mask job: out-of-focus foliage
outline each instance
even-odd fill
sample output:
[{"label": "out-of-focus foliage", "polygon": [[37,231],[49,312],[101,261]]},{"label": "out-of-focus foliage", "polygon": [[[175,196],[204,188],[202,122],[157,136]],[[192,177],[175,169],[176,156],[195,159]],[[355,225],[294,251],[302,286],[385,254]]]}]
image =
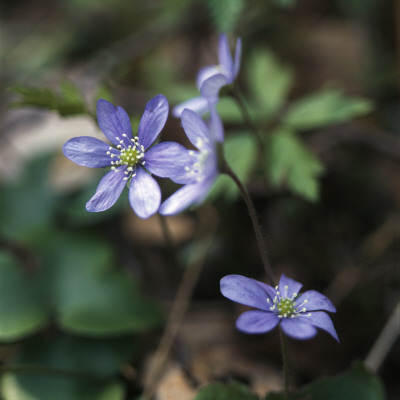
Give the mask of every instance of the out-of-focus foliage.
[{"label": "out-of-focus foliage", "polygon": [[206,5],[207,4],[210,14],[215,26],[219,32],[232,33],[236,25],[242,14],[245,10],[246,5],[246,1],[242,0],[205,0]]},{"label": "out-of-focus foliage", "polygon": [[230,384],[214,383],[209,385],[201,389],[196,395],[195,400],[206,400],[210,399],[217,400],[256,400],[259,398],[255,394],[251,393],[245,385],[234,382],[228,383]]}]

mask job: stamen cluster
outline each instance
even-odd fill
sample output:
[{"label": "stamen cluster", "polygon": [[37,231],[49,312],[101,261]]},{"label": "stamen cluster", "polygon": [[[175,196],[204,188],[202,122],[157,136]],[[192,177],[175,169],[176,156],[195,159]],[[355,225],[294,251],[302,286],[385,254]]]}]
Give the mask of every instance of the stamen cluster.
[{"label": "stamen cluster", "polygon": [[[295,300],[299,293],[293,293],[291,297],[282,296],[278,286],[275,287],[276,295],[273,300],[273,305],[268,308],[277,314],[278,318],[292,318],[300,316],[301,313],[304,317],[304,313],[307,311],[306,307],[301,307],[309,301],[305,300],[298,306]],[[287,294],[289,288],[286,284],[286,286],[284,286],[284,290]],[[272,303],[268,297],[267,302]]]}]

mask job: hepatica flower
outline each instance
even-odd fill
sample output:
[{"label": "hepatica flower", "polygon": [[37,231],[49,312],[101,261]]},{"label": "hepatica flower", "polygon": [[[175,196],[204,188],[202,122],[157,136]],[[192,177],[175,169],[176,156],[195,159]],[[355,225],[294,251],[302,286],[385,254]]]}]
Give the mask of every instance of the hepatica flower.
[{"label": "hepatica flower", "polygon": [[330,317],[326,312],[336,312],[335,308],[329,299],[317,291],[311,290],[299,294],[302,284],[282,275],[278,285],[274,288],[261,282],[239,275],[228,275],[221,279],[220,285],[221,293],[229,299],[234,301],[258,309],[241,313],[236,322],[236,327],[241,331],[251,334],[259,334],[268,332],[279,324],[285,334],[293,338],[302,340],[311,338],[315,336],[318,328],[325,330],[334,338],[339,341],[338,337]]},{"label": "hepatica flower", "polygon": [[104,167],[111,167],[110,171],[102,178],[94,195],[86,204],[86,209],[91,212],[97,212],[107,210],[116,202],[125,186],[129,185],[129,199],[131,206],[137,215],[142,218],[147,218],[157,212],[161,201],[161,193],[158,183],[149,173],[155,174],[160,177],[168,177],[178,183],[187,183],[185,168],[191,162],[192,158],[184,147],[174,142],[162,142],[158,144],[152,145],[163,128],[168,116],[169,108],[167,99],[162,95],[158,95],[148,102],[138,128],[137,136],[133,136],[130,120],[124,109],[120,107],[116,107],[106,100],[100,99],[97,103],[97,116],[99,127],[111,144],[106,143],[96,138],[86,136],[73,138],[64,144],[63,153],[69,159],[79,165],[93,168]]},{"label": "hepatica flower", "polygon": [[225,34],[221,34],[219,38],[218,51],[219,64],[207,66],[201,69],[198,73],[196,83],[201,95],[177,105],[171,112],[176,117],[180,117],[185,108],[191,109],[201,115],[205,114],[210,109],[210,105],[215,105],[218,100],[219,91],[222,87],[233,83],[239,71],[242,47],[241,38],[237,40],[234,58],[230,52],[228,39]]},{"label": "hepatica flower", "polygon": [[191,110],[186,109],[182,111],[181,122],[184,130],[188,138],[198,151],[193,150],[189,151],[192,158],[192,162],[186,166],[186,174],[187,184],[180,188],[172,195],[168,199],[164,201],[159,210],[160,214],[165,215],[173,215],[182,211],[192,205],[198,205],[203,202],[212,186],[218,175],[218,162],[216,138],[223,138],[223,131],[222,124],[214,108],[212,111],[209,126],[204,122],[198,114]]}]

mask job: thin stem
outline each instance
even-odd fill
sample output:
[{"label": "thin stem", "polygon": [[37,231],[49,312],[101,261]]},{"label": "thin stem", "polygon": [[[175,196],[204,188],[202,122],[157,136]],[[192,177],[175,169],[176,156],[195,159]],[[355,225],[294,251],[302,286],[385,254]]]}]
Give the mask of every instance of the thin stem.
[{"label": "thin stem", "polygon": [[[184,268],[184,274],[170,312],[166,326],[150,366],[149,375],[144,387],[142,398],[144,400],[150,400],[154,394],[164,366],[169,354],[174,341],[177,335],[189,305],[192,294],[204,265],[205,259],[213,239],[213,232],[215,228],[213,225],[212,230],[205,239],[206,243],[202,242],[197,252],[195,251],[192,253],[197,255],[196,260],[190,260]],[[171,238],[166,223],[163,228],[167,234],[166,241],[172,244]],[[211,218],[207,218],[207,221],[216,221],[215,217]]]},{"label": "thin stem", "polygon": [[258,127],[253,120],[248,110],[245,102],[240,92],[235,85],[232,87],[231,96],[234,98],[238,105],[245,123],[253,132],[263,153],[265,149],[265,145],[262,137],[263,137]]},{"label": "thin stem", "polygon": [[290,392],[290,383],[289,378],[290,370],[288,357],[287,340],[286,336],[283,333],[281,328],[279,328],[280,335],[281,349],[282,356],[283,372],[283,376],[284,396],[285,400],[289,400]]},{"label": "thin stem", "polygon": [[259,251],[267,277],[273,287],[276,285],[274,275],[268,257],[265,245],[254,207],[250,196],[245,186],[241,182],[237,176],[225,161],[222,168],[222,172],[223,172],[230,176],[238,187],[245,202],[249,212],[253,226]]}]

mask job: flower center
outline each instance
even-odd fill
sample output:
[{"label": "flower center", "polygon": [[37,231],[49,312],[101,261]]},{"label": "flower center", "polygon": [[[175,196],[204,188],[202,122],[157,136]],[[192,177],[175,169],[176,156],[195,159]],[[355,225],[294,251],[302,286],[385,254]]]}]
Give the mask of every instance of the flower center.
[{"label": "flower center", "polygon": [[286,298],[281,298],[277,304],[277,309],[278,315],[285,318],[293,315],[296,314],[296,308],[294,303],[292,299]]},{"label": "flower center", "polygon": [[139,163],[143,165],[145,164],[144,157],[144,147],[140,145],[139,140],[137,136],[131,139],[129,139],[127,135],[123,133],[121,141],[117,136],[117,140],[119,140],[119,144],[115,147],[110,146],[107,154],[113,159],[111,162],[111,169],[115,171],[119,171],[119,167],[126,167],[125,175],[128,175],[123,179],[128,180],[131,176],[135,176],[136,172],[136,165]]}]

